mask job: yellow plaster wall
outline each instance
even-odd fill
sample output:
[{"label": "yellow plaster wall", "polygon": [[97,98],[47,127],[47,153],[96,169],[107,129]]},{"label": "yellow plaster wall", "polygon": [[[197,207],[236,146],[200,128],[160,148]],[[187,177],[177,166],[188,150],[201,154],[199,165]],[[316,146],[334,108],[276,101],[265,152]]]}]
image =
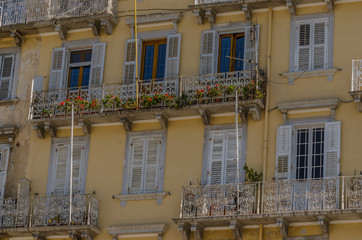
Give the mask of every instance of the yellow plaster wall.
[{"label": "yellow plaster wall", "polygon": [[[197,185],[201,182],[202,161],[204,141],[204,126],[201,119],[170,121],[167,133],[167,141],[164,190],[171,194],[164,197],[162,205],[157,205],[155,200],[127,201],[126,207],[120,207],[120,201],[111,197],[121,192],[125,151],[126,133],[121,125],[93,127],[91,132],[86,189],[87,194],[94,191],[100,200],[99,226],[103,232],[95,239],[111,239],[106,226],[124,224],[166,223],[171,226],[163,238],[167,240],[180,239],[177,228],[171,219],[179,217],[181,193],[182,186]],[[338,97],[346,101],[351,99],[348,93],[351,76],[351,59],[361,58],[362,50],[359,46],[362,32],[350,30],[358,28],[362,18],[360,11],[362,3],[336,4],[334,39],[334,66],[344,70],[335,74],[333,81],[327,81],[326,77],[304,78],[297,79],[294,84],[288,84],[288,80],[279,74],[289,71],[289,55],[290,15],[286,9],[273,11],[270,80],[274,82],[270,84],[270,108],[281,102],[320,98]],[[362,115],[357,111],[354,103],[342,103],[336,112],[336,119],[342,121],[341,170],[344,175],[352,175],[355,169],[362,170],[360,139],[357,133],[362,132]],[[182,33],[180,68],[181,75],[197,75],[199,71],[200,47],[201,31],[210,29],[210,25],[206,19],[204,26],[197,25],[196,19],[189,10],[178,25],[178,32]],[[132,35],[122,16],[111,37],[101,33],[100,42],[107,42],[107,47],[104,74],[104,83],[121,83],[123,71],[125,41]],[[38,139],[34,131],[29,131],[30,145],[29,162],[25,176],[32,180],[32,192],[45,195],[51,145],[51,139],[47,133],[45,139]],[[48,88],[52,49],[61,46],[62,42],[57,35],[52,36],[31,36],[23,47],[23,54],[30,53],[38,48],[38,63],[35,67],[37,75],[46,75],[44,89]],[[265,112],[261,114],[261,121],[255,121],[249,115],[247,138],[247,164],[259,172],[262,168],[263,138]],[[281,114],[277,109],[269,113],[267,156],[267,180],[274,178],[275,155],[275,137],[277,126],[283,123]],[[253,22],[260,24],[260,67],[265,69],[267,60],[267,38],[268,12],[258,12],[253,14]],[[360,239],[360,224],[331,225],[331,239]],[[209,240],[234,239],[231,231],[205,231],[205,239]],[[290,235],[298,236],[318,234],[319,229],[314,226],[308,227],[290,227]],[[159,130],[160,126],[157,121],[145,123],[133,123],[133,131]],[[140,9],[159,8],[170,5],[170,0],[139,2]],[[246,20],[243,14],[217,17],[216,24]],[[274,240],[281,238],[278,228],[264,228],[263,239]],[[305,14],[326,12],[324,5],[315,7],[298,8],[297,14]],[[92,32],[68,33],[68,41],[93,38]],[[211,124],[234,124],[234,116],[211,117]],[[119,1],[120,15],[127,15],[133,7],[132,1]],[[244,239],[258,239],[259,235],[258,229],[244,229]],[[174,8],[187,8],[187,4],[192,4],[192,0],[171,2]],[[0,46],[12,46],[11,39],[0,39]],[[57,137],[69,137],[69,130],[60,130]],[[327,114],[295,114],[299,117],[311,117]],[[77,127],[75,135],[83,135],[82,130]],[[162,28],[142,29],[144,30],[158,30]]]}]

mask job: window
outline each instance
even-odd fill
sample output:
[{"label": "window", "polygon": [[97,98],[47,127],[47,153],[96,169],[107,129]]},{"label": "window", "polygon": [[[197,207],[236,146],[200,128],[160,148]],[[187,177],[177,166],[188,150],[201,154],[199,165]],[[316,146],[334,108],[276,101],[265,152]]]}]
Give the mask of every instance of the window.
[{"label": "window", "polygon": [[5,187],[6,185],[6,180],[8,164],[9,160],[10,148],[8,145],[1,145],[0,148],[0,199],[4,198]]},{"label": "window", "polygon": [[300,16],[292,18],[291,41],[292,39],[291,48],[291,58],[292,63],[290,69],[295,72],[300,71],[306,71],[322,69],[326,69],[332,67],[333,33],[333,15],[327,14],[317,17],[312,15],[310,16]]},{"label": "window", "polygon": [[72,51],[70,57],[69,72],[68,87],[71,88],[80,87],[84,87],[89,85],[90,70],[91,66],[92,51],[93,50],[89,49],[88,50],[76,51]]},{"label": "window", "polygon": [[[69,194],[70,176],[70,155],[71,157],[70,148],[70,144],[69,139],[58,139],[53,142],[51,158],[51,162],[49,170],[48,180],[47,195],[65,195]],[[85,181],[87,168],[88,152],[88,140],[83,137],[79,137],[75,139],[73,147],[73,194],[80,193],[84,193],[85,187]]]},{"label": "window", "polygon": [[[236,183],[237,167],[236,150],[236,134],[235,129],[224,129],[212,130],[208,131],[207,138],[207,145],[206,149],[204,153],[205,163],[204,169],[206,172],[204,179],[206,183],[211,185],[216,184],[225,184]],[[245,151],[245,146],[243,138],[242,129],[239,132],[239,156],[240,172],[243,177],[243,168],[245,164],[245,159],[243,154]]]},{"label": "window", "polygon": [[73,87],[81,87],[99,85],[102,83],[103,79],[104,59],[105,60],[106,43],[95,43],[91,45],[91,49],[84,49],[84,47],[65,47],[53,49],[50,77],[49,89],[55,90]]},{"label": "window", "polygon": [[127,166],[125,171],[122,190],[122,194],[138,194],[157,193],[163,191],[163,181],[165,157],[166,131],[152,131],[154,132],[139,134],[141,133],[129,133],[128,136],[126,154],[126,159]]},{"label": "window", "polygon": [[14,54],[8,54],[4,55],[0,55],[0,100],[3,100],[11,98],[12,87],[13,83],[14,74],[15,56]]},{"label": "window", "polygon": [[[145,80],[168,78],[174,78],[179,76],[179,64],[181,40],[181,34],[173,34],[167,36],[167,39],[154,41],[148,41],[145,39],[138,39],[138,47],[137,45],[139,56],[141,69],[140,74],[140,79]],[[135,39],[130,39],[126,42],[123,79],[124,83],[133,83],[135,80],[136,72],[136,48]]]},{"label": "window", "polygon": [[219,47],[219,63],[218,72],[223,73],[223,72],[242,71],[244,68],[244,61],[241,59],[244,59],[244,48],[245,40],[244,33],[237,34],[231,34],[221,35],[219,42],[220,42]]},{"label": "window", "polygon": [[200,73],[201,75],[219,72],[220,73],[254,69],[257,56],[259,40],[259,28],[257,24],[256,26],[246,26],[235,32],[235,28],[229,29],[228,28],[215,30],[203,31],[201,38],[201,46]]},{"label": "window", "polygon": [[338,176],[339,172],[340,142],[340,137],[341,123],[338,121],[315,124],[307,124],[283,125],[278,127],[277,134],[276,159],[276,178],[279,180],[292,178],[297,179],[333,177]]},{"label": "window", "polygon": [[143,51],[141,77],[142,80],[160,79],[164,78],[165,74],[166,47],[166,40],[161,40],[159,41],[145,42],[144,44]]}]

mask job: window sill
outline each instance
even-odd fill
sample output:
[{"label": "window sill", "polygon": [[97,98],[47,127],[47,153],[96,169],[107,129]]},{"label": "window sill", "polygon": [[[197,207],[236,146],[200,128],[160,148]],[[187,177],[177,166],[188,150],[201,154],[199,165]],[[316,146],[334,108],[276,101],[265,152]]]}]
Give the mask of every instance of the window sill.
[{"label": "window sill", "polygon": [[166,192],[163,192],[159,193],[154,193],[136,194],[125,194],[115,195],[114,198],[116,198],[120,200],[121,202],[121,207],[125,207],[126,205],[126,201],[139,200],[151,200],[155,199],[157,200],[157,204],[162,204],[163,197],[164,198],[165,198],[167,194]]},{"label": "window sill", "polygon": [[12,99],[8,99],[0,100],[0,106],[5,106],[14,105],[19,102],[19,99],[18,98],[14,98]]},{"label": "window sill", "polygon": [[334,74],[336,73],[338,69],[336,68],[332,68],[328,69],[324,69],[307,71],[291,72],[287,72],[282,74],[282,76],[288,78],[290,84],[293,84],[295,79],[301,78],[316,77],[324,77],[326,76],[328,81],[332,81],[333,79]]}]

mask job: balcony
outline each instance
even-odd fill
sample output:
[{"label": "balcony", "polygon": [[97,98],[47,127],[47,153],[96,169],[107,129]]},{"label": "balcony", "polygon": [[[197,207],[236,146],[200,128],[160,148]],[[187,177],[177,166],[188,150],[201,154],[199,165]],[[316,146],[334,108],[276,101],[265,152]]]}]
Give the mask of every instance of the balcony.
[{"label": "balcony", "polygon": [[245,122],[249,111],[255,119],[260,120],[260,113],[264,108],[263,100],[264,94],[264,86],[261,77],[256,78],[256,72],[246,71],[235,72],[221,73],[197,76],[182,77],[170,79],[160,79],[149,81],[140,81],[138,96],[139,105],[136,104],[136,84],[112,84],[66,89],[38,91],[32,93],[30,120],[39,126],[43,123],[49,123],[55,126],[69,126],[71,114],[71,105],[74,105],[76,118],[89,124],[112,122],[119,122],[121,118],[130,121],[152,119],[157,115],[161,114],[163,119],[173,117],[178,117],[196,115],[201,115],[207,125],[211,114],[235,111],[235,92],[237,88],[242,95],[239,100],[240,105],[243,109],[240,115]]},{"label": "balcony", "polygon": [[67,235],[71,233],[75,236],[93,236],[101,231],[97,228],[98,220],[98,201],[92,194],[87,195],[74,195],[72,202],[72,221],[69,225],[69,196],[53,196],[41,197],[37,196],[30,198],[6,199],[0,200],[0,235],[2,238],[31,236],[35,234],[39,237],[43,237],[49,235]]},{"label": "balcony", "polygon": [[320,224],[323,234],[328,234],[326,226],[333,220],[345,220],[360,219],[360,214],[362,211],[362,176],[354,177],[340,177],[316,179],[294,180],[287,180],[270,182],[244,183],[232,185],[223,185],[195,186],[185,187],[182,194],[180,218],[174,220],[179,226],[180,231],[190,231],[190,227],[196,229],[214,226],[230,226],[232,230],[236,226],[266,224],[278,224],[282,231],[287,230],[289,224],[297,222],[311,222],[315,221]]},{"label": "balcony", "polygon": [[362,60],[352,60],[352,74],[351,89],[350,94],[353,98],[355,102],[356,104],[357,102],[357,108],[359,112],[362,112]]},{"label": "balcony", "polygon": [[85,0],[81,1],[67,0],[57,0],[53,1],[49,0],[5,0],[0,3],[1,10],[0,21],[0,37],[4,37],[9,36],[9,31],[14,38],[17,37],[17,40],[22,41],[22,36],[28,34],[51,32],[57,31],[63,41],[66,37],[66,33],[70,30],[82,28],[92,28],[94,34],[99,35],[101,28],[104,28],[107,34],[111,34],[113,25],[118,24],[117,15],[117,0]]}]

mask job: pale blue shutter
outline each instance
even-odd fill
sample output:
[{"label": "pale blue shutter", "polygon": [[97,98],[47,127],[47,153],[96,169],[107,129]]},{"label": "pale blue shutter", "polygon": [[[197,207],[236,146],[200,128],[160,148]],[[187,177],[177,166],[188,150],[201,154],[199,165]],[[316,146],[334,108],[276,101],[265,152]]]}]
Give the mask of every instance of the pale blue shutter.
[{"label": "pale blue shutter", "polygon": [[104,65],[105,60],[106,44],[104,41],[103,43],[99,43],[93,44],[92,53],[92,61],[90,75],[90,80],[89,82],[91,86],[98,85],[102,84],[103,79]]},{"label": "pale blue shutter", "polygon": [[66,88],[66,83],[65,79],[66,73],[66,66],[67,52],[67,48],[63,47],[64,48],[57,48],[53,49],[50,77],[49,89],[53,90],[56,89],[61,89]]},{"label": "pale blue shutter", "polygon": [[256,63],[258,55],[259,41],[259,25],[254,25],[256,26],[249,26],[245,28],[245,55],[244,59],[247,60],[244,65],[245,66],[245,70],[251,70],[256,67]]},{"label": "pale blue shutter", "polygon": [[179,74],[179,68],[180,54],[181,38],[181,34],[173,34],[175,35],[171,35],[167,36],[167,44],[166,59],[165,74],[165,78],[170,78],[177,77]]},{"label": "pale blue shutter", "polygon": [[292,140],[292,136],[293,126],[291,125],[284,125],[278,127],[276,137],[276,157],[275,176],[277,180],[290,179],[291,177],[291,170]]},{"label": "pale blue shutter", "polygon": [[325,136],[324,141],[325,139],[324,157],[325,161],[324,166],[324,176],[327,177],[335,177],[339,175],[340,169],[340,152],[341,126],[341,122],[339,121],[336,121],[332,122],[326,122],[325,125]]},{"label": "pale blue shutter", "polygon": [[206,31],[202,32],[201,41],[201,46],[200,71],[200,75],[215,73],[216,71],[216,67],[217,45],[217,32],[213,30],[209,31]]}]

